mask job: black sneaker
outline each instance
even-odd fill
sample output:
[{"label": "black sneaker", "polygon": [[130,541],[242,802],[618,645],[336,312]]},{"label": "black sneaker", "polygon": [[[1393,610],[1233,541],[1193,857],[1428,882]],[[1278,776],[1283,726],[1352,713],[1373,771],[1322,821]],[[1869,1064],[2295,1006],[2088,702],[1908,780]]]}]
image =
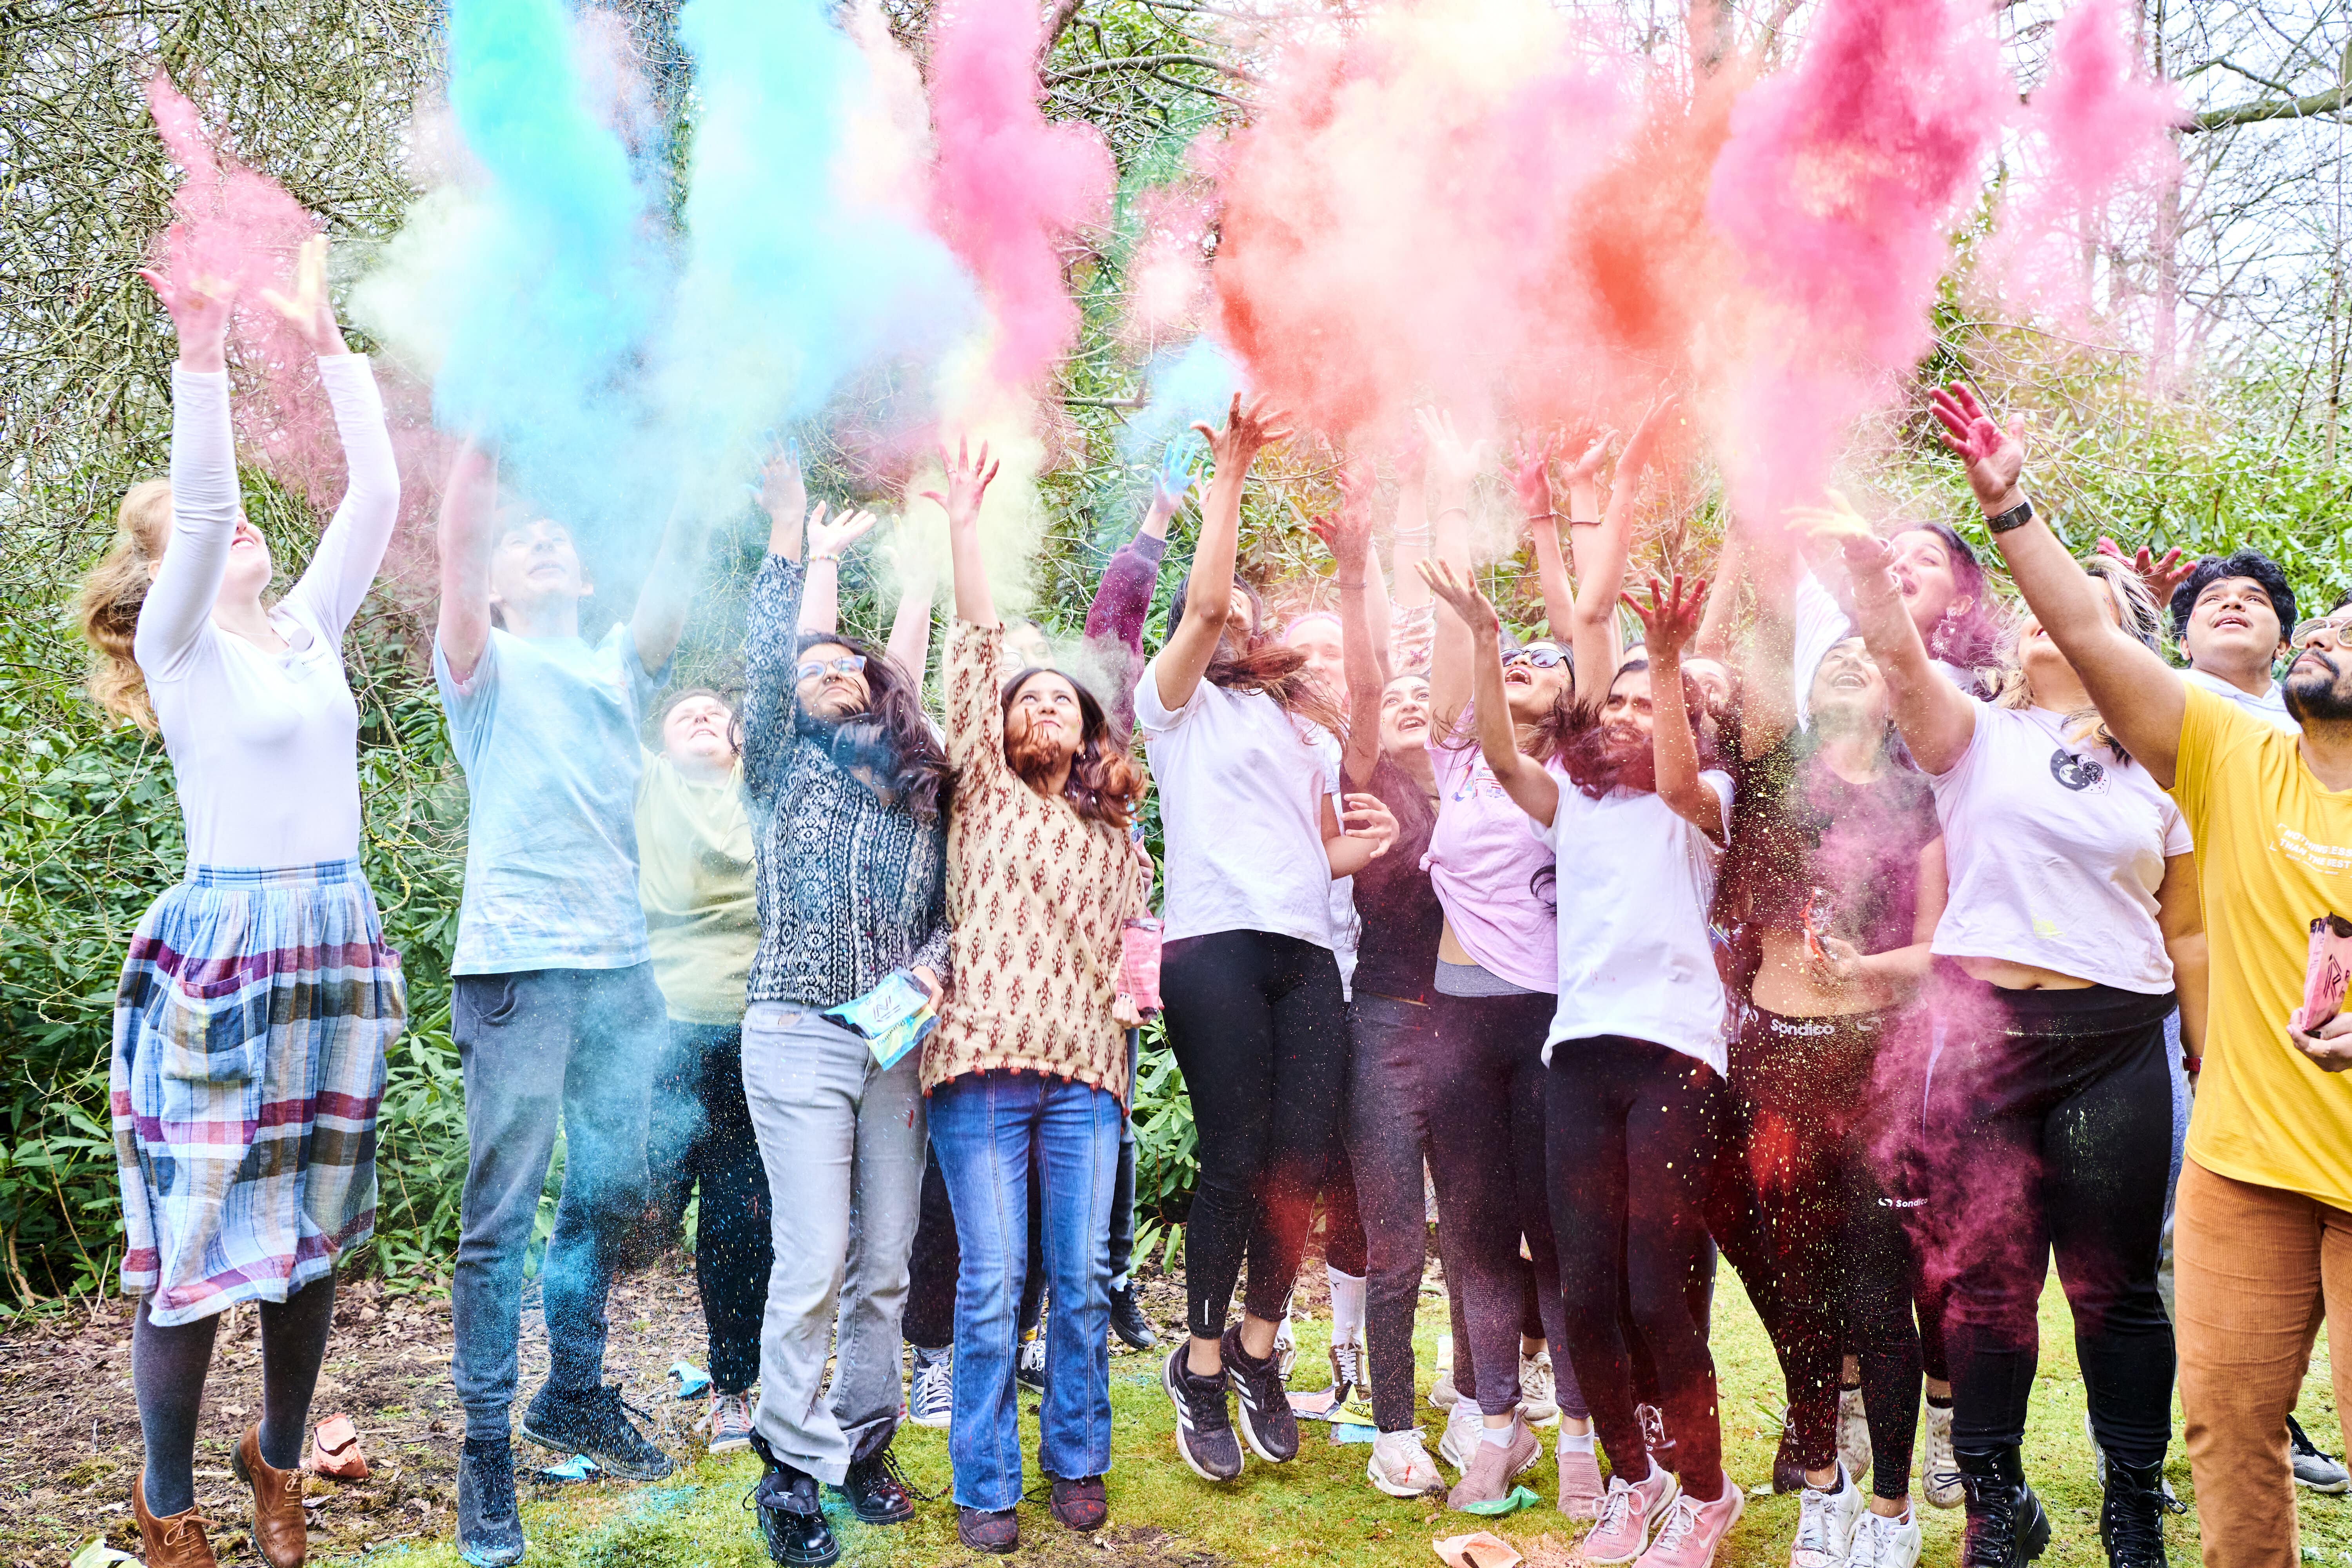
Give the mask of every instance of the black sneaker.
[{"label": "black sneaker", "polygon": [[1227,1380],[1236,1393],[1241,1430],[1253,1451],[1266,1462],[1282,1463],[1296,1458],[1298,1441],[1296,1419],[1290,1406],[1276,1354],[1260,1361],[1247,1356],[1241,1347],[1239,1323],[1228,1327],[1220,1343]]},{"label": "black sneaker", "polygon": [[2342,1494],[2352,1489],[2352,1474],[2338,1461],[2317,1448],[2291,1414],[2286,1421],[2290,1442],[2290,1457],[2295,1483],[2306,1489],[2323,1494]]},{"label": "black sneaker", "polygon": [[818,1484],[814,1477],[777,1458],[764,1438],[755,1433],[750,1442],[763,1462],[765,1472],[745,1501],[755,1509],[771,1560],[783,1568],[823,1568],[837,1560],[842,1552],[824,1517]]},{"label": "black sneaker", "polygon": [[1179,1342],[1163,1366],[1163,1386],[1173,1405],[1177,1417],[1176,1440],[1181,1457],[1196,1474],[1212,1482],[1228,1482],[1239,1478],[1243,1468],[1242,1451],[1232,1426],[1226,1402],[1226,1384],[1223,1376],[1194,1377],[1185,1365],[1190,1342]]},{"label": "black sneaker", "polygon": [[653,1480],[670,1475],[675,1468],[673,1461],[633,1426],[617,1385],[606,1384],[584,1394],[564,1392],[544,1384],[526,1411],[520,1429],[524,1437],[541,1446],[564,1454],[586,1454],[614,1478],[631,1480]]},{"label": "black sneaker", "polygon": [[901,1472],[887,1447],[872,1455],[850,1462],[843,1483],[831,1489],[850,1503],[857,1518],[866,1524],[887,1525],[901,1523],[913,1517],[915,1510]]},{"label": "black sneaker", "polygon": [[463,1446],[457,1480],[457,1542],[460,1556],[475,1568],[502,1568],[521,1559],[526,1544],[519,1519],[510,1441],[501,1438],[467,1438]]},{"label": "black sneaker", "polygon": [[1130,1349],[1139,1351],[1149,1350],[1158,1343],[1158,1336],[1144,1316],[1138,1303],[1132,1281],[1128,1286],[1113,1289],[1108,1292],[1109,1320],[1113,1333]]}]

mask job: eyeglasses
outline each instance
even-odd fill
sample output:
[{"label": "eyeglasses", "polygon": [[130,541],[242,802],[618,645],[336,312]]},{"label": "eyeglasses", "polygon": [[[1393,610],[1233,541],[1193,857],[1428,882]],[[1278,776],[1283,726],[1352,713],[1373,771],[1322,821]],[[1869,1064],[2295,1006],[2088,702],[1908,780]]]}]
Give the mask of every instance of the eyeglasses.
[{"label": "eyeglasses", "polygon": [[867,661],[863,656],[848,655],[830,660],[809,659],[800,662],[796,668],[796,679],[801,681],[819,679],[828,674],[853,675],[862,673]]},{"label": "eyeglasses", "polygon": [[1506,667],[1515,663],[1526,662],[1543,668],[1555,668],[1568,662],[1569,655],[1556,647],[1538,644],[1515,650],[1502,660]]},{"label": "eyeglasses", "polygon": [[2305,619],[2295,626],[2290,637],[2291,646],[2298,649],[2313,647],[2324,637],[2326,646],[2339,649],[2346,647],[2345,637],[2347,626],[2352,626],[2352,616],[2332,616]]}]

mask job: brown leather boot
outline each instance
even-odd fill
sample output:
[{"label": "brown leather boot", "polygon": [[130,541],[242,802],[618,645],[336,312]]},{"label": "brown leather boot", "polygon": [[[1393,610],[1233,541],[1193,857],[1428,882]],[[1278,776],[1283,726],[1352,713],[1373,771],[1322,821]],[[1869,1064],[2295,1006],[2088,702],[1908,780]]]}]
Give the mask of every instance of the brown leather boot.
[{"label": "brown leather boot", "polygon": [[272,1568],[302,1568],[307,1553],[307,1533],[303,1503],[304,1474],[299,1466],[280,1470],[270,1467],[259,1457],[257,1423],[246,1430],[233,1454],[233,1468],[238,1479],[251,1486],[254,1493],[254,1536],[257,1546]]},{"label": "brown leather boot", "polygon": [[159,1521],[149,1512],[143,1497],[143,1474],[134,1479],[133,1494],[134,1515],[141,1532],[143,1560],[147,1568],[216,1568],[216,1561],[205,1533],[208,1522],[199,1516],[194,1506]]}]

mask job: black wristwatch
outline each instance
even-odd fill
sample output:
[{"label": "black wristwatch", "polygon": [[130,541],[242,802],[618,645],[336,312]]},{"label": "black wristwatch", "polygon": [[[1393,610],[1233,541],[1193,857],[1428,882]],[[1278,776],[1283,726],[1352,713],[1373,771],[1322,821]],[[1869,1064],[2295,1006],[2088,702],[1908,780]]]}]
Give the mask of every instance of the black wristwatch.
[{"label": "black wristwatch", "polygon": [[2031,500],[2022,499],[2016,506],[1996,516],[1989,517],[1987,525],[1990,533],[1999,534],[2013,531],[2022,526],[2035,516]]}]

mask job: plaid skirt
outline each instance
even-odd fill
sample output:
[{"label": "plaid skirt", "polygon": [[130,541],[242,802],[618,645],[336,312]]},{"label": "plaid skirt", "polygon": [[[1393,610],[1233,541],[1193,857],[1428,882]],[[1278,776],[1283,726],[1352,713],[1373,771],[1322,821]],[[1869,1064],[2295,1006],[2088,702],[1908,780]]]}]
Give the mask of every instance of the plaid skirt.
[{"label": "plaid skirt", "polygon": [[247,1299],[278,1301],[331,1271],[337,1254],[371,1236],[376,1209],[375,1123],[385,1077],[384,1053],[404,1024],[405,993],[397,956],[385,946],[372,892],[356,859],[281,868],[194,868],[147,910],[132,940],[115,1005],[110,1089],[126,1233],[121,1283],[126,1296],[149,1296],[151,1320],[164,1326],[197,1321]]}]

